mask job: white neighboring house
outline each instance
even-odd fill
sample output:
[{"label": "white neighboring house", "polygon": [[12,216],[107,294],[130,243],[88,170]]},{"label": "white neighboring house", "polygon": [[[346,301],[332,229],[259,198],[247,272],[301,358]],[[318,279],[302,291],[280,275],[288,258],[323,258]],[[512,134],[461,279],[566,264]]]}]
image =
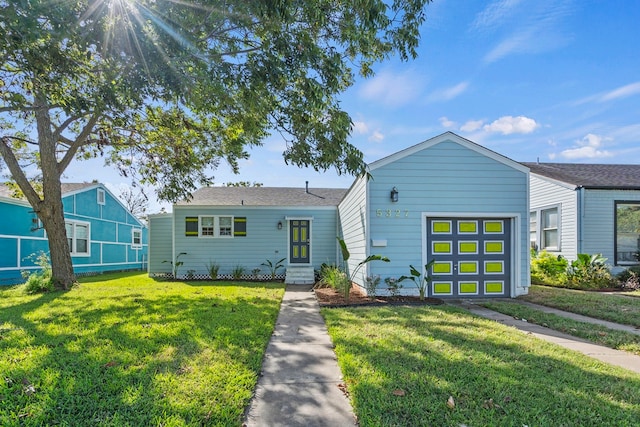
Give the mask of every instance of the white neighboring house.
[{"label": "white neighboring house", "polygon": [[614,274],[630,266],[639,264],[634,255],[640,248],[640,165],[544,163],[524,163],[530,170],[530,242],[532,247],[561,255],[571,261],[576,259],[578,253],[601,254],[608,259],[607,263],[611,265]]}]

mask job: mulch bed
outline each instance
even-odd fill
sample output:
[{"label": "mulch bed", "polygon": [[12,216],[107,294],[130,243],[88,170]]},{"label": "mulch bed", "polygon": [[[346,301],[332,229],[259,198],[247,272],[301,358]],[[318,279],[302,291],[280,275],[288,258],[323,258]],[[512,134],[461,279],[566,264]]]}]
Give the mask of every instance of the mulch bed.
[{"label": "mulch bed", "polygon": [[353,286],[350,291],[348,303],[342,294],[338,292],[334,289],[329,287],[319,288],[314,289],[317,301],[321,307],[373,306],[406,305],[440,305],[444,303],[442,299],[427,297],[421,301],[418,296],[378,296],[371,298],[365,295],[358,286]]}]

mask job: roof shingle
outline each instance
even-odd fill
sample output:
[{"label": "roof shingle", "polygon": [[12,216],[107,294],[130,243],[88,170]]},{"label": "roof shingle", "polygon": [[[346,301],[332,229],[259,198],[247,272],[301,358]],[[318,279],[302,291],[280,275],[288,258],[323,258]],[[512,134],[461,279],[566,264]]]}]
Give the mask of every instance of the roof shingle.
[{"label": "roof shingle", "polygon": [[175,205],[184,206],[308,206],[337,206],[346,193],[348,189],[322,188],[310,188],[308,192],[303,188],[279,187],[204,187],[194,192],[191,201],[180,201]]},{"label": "roof shingle", "polygon": [[624,164],[581,164],[559,163],[536,163],[522,162],[525,166],[529,167],[532,173],[580,187],[599,189],[640,189],[640,165]]}]

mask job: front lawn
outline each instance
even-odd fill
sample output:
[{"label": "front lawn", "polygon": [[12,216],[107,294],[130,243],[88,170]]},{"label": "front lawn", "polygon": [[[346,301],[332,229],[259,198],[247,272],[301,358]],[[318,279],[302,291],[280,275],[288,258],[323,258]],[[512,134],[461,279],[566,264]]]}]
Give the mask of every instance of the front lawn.
[{"label": "front lawn", "polygon": [[284,289],[282,284],[227,282],[174,282],[153,280],[142,274],[116,274],[84,279],[81,284],[70,291],[25,296],[19,287],[0,290],[0,426],[37,425],[164,426],[241,425],[243,412],[255,388],[263,355],[274,327]]},{"label": "front lawn", "polygon": [[433,307],[393,307],[322,309],[331,335],[352,403],[362,426],[521,426],[564,425],[569,426],[640,425],[640,375],[602,363],[583,355],[546,342],[495,322],[474,316],[461,309],[448,306]]},{"label": "front lawn", "polygon": [[529,302],[543,305],[583,315],[617,323],[640,327],[640,298],[635,298],[603,292],[572,290],[568,289],[535,285],[529,287],[529,294],[518,298]]}]

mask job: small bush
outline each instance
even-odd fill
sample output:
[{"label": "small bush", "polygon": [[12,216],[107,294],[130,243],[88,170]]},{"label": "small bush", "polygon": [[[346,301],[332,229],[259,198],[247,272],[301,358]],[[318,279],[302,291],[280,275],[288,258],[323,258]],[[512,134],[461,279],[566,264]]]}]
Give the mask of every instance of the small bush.
[{"label": "small bush", "polygon": [[600,254],[588,255],[590,254],[578,254],[577,259],[573,261],[567,271],[567,284],[569,288],[584,289],[599,289],[611,287],[613,282],[613,278],[610,272],[609,268],[606,264],[607,259]]},{"label": "small bush", "polygon": [[377,276],[370,276],[366,277],[365,282],[365,287],[367,294],[370,298],[372,298],[376,296],[377,289],[381,279],[379,275],[375,275]]},{"label": "small bush", "polygon": [[554,255],[545,251],[538,252],[532,251],[531,262],[531,280],[532,284],[538,284],[563,287],[566,286],[568,262],[562,255]]},{"label": "small bush", "polygon": [[31,273],[23,272],[23,274],[26,278],[24,293],[31,294],[49,292],[54,290],[54,284],[52,278],[52,272],[49,258],[47,254],[41,251],[37,254],[33,254],[28,258],[35,258],[34,264],[40,267],[39,271]]},{"label": "small bush", "polygon": [[220,266],[218,263],[211,261],[207,264],[206,268],[208,272],[211,279],[211,280],[215,280],[217,279]]},{"label": "small bush", "polygon": [[235,280],[240,280],[244,274],[246,268],[240,265],[238,265],[234,267],[231,274],[234,281]]},{"label": "small bush", "polygon": [[399,296],[400,292],[403,287],[399,280],[397,278],[389,277],[388,277],[384,279],[384,280],[387,286],[388,292],[389,290],[390,295],[395,297]]},{"label": "small bush", "polygon": [[616,277],[619,287],[625,290],[640,290],[640,266],[633,266],[619,273]]}]

